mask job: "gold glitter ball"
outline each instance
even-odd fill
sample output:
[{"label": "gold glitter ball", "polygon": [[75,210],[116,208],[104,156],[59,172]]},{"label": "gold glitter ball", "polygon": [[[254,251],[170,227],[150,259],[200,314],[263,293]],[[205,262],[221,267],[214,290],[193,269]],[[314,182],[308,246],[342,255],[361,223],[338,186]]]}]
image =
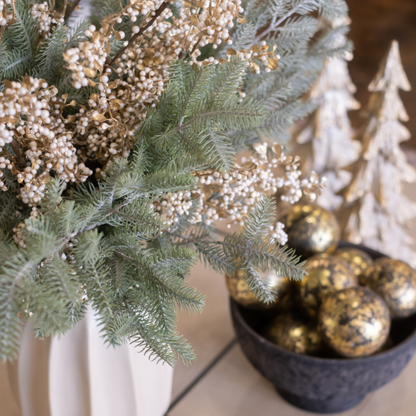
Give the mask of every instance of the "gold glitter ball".
[{"label": "gold glitter ball", "polygon": [[336,249],[340,238],[340,229],[334,214],[316,205],[310,204],[298,204],[291,207],[290,209],[279,221],[285,225],[284,231],[288,234],[288,245],[296,250],[297,253],[306,257],[325,252],[330,253]]},{"label": "gold glitter ball", "polygon": [[358,278],[364,273],[366,269],[373,265],[373,261],[370,255],[360,249],[347,247],[338,248],[333,254],[342,258],[347,261],[347,263],[351,266],[355,273]]},{"label": "gold glitter ball", "polygon": [[226,275],[226,282],[231,298],[235,300],[238,304],[250,309],[261,310],[267,310],[276,308],[288,304],[290,299],[290,290],[291,284],[290,280],[286,277],[281,276],[273,272],[268,272],[264,274],[264,280],[267,281],[267,286],[274,291],[275,297],[275,301],[271,303],[265,303],[258,299],[254,293],[249,288],[248,284],[241,277],[241,271],[234,275]]},{"label": "gold glitter ball", "polygon": [[319,312],[319,328],[324,340],[339,354],[346,357],[359,357],[369,355],[379,350],[383,346],[387,339],[390,328],[390,316],[388,308],[384,301],[376,294],[368,289],[360,287],[354,287],[345,289],[331,294],[326,297],[323,302]]},{"label": "gold glitter ball", "polygon": [[374,261],[374,265],[367,270],[360,280],[361,284],[371,289],[383,298],[389,308],[393,318],[400,318],[409,316],[416,312],[416,274],[415,270],[405,263],[401,261],[392,259],[387,258],[380,258]]},{"label": "gold glitter ball", "polygon": [[287,349],[300,354],[315,355],[319,355],[322,351],[322,342],[321,337],[317,329],[316,325],[290,312],[278,316],[272,319],[263,332],[264,337],[283,348]]},{"label": "gold glitter ball", "polygon": [[302,281],[297,282],[298,292],[302,306],[308,312],[310,316],[315,317],[324,297],[328,294],[348,287],[358,286],[358,280],[352,269],[345,260],[339,257],[326,254],[319,254],[308,259],[306,263],[307,269],[307,274]]}]

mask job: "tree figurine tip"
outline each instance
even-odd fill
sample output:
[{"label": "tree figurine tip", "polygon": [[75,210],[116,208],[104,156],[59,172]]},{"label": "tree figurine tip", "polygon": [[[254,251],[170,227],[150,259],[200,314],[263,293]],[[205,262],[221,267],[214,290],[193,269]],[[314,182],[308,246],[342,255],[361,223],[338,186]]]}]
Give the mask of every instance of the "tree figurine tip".
[{"label": "tree figurine tip", "polygon": [[391,89],[400,89],[406,91],[411,91],[411,86],[403,67],[400,54],[398,40],[392,40],[386,54],[381,62],[377,74],[367,89],[372,92],[377,91]]}]

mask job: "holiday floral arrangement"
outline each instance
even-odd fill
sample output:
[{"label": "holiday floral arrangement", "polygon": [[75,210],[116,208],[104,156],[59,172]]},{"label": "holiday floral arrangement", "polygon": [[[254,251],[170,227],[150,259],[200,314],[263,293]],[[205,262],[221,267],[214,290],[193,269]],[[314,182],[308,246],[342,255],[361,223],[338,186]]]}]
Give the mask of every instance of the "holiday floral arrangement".
[{"label": "holiday floral arrangement", "polygon": [[[284,201],[296,202],[305,194],[314,200],[322,185],[316,174],[301,179],[298,159],[286,154],[283,147],[289,137],[287,129],[313,109],[313,104],[303,99],[328,56],[342,56],[352,47],[344,38],[348,25],[332,23],[345,17],[347,9],[343,0],[222,1],[92,0],[90,16],[75,24],[79,2],[55,1],[2,0],[0,10],[0,357],[7,360],[17,355],[24,322],[32,320],[38,337],[64,333],[82,319],[89,304],[96,310],[105,343],[116,345],[129,341],[172,365],[178,357],[187,362],[193,358],[192,348],[176,333],[177,308],[198,312],[203,307],[203,296],[187,284],[187,277],[198,258],[218,272],[232,274],[238,269],[252,291],[263,301],[272,301],[275,295],[262,278],[264,270],[271,269],[297,280],[306,272],[293,251],[284,247],[287,238],[281,224],[275,222],[276,206],[273,196],[279,191]],[[215,227],[216,219],[241,226],[241,231],[218,240]],[[252,153],[243,161],[237,154],[246,150]],[[284,168],[279,176],[273,172],[277,167]]]}]

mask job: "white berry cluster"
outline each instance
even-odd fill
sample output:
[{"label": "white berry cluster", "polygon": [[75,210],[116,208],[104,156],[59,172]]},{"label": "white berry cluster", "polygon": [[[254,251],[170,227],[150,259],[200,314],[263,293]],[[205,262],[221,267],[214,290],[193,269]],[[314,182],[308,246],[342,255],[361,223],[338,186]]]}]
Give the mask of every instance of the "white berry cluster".
[{"label": "white berry cluster", "polygon": [[262,41],[260,47],[257,45],[253,45],[248,51],[244,49],[237,52],[235,49],[230,49],[226,52],[228,57],[237,56],[241,59],[246,60],[248,63],[252,73],[256,74],[260,74],[260,65],[265,65],[265,72],[269,73],[270,71],[278,68],[278,63],[280,59],[280,55],[274,55],[278,45],[274,45],[270,51],[269,48],[270,48],[265,41]]},{"label": "white berry cluster", "polygon": [[[13,166],[10,156],[4,156],[4,147],[8,144],[12,143],[13,139],[13,133],[9,129],[13,125],[10,123],[0,123],[0,154],[3,154],[0,158],[0,187],[3,191],[7,191],[7,187],[1,179],[4,175],[2,170],[6,169],[12,170]],[[2,104],[0,101],[0,121],[3,117],[7,120],[10,114],[15,112],[15,109],[2,106]]]},{"label": "white berry cluster", "polygon": [[[3,29],[9,24],[13,23],[15,20],[15,9],[14,5],[15,1],[13,0],[0,0],[0,28]],[[7,7],[12,4],[12,7]],[[3,33],[2,29],[0,32]]]},{"label": "white berry cluster", "polygon": [[179,191],[181,192],[170,193],[162,200],[154,204],[154,209],[165,218],[169,226],[173,226],[177,221],[178,223],[180,217],[184,216],[188,216],[192,207],[192,193],[189,191]]},{"label": "white berry cluster", "polygon": [[288,242],[288,237],[284,230],[285,225],[281,222],[277,222],[274,228],[272,225],[270,228],[271,233],[271,237],[276,240],[279,244],[284,245]]},{"label": "white berry cluster", "polygon": [[166,20],[174,18],[170,9],[165,9],[158,20],[147,30],[145,35],[141,42],[134,43],[128,51],[120,57],[117,63],[116,73],[120,75],[127,75],[125,82],[120,83],[117,93],[118,98],[126,99],[134,104],[133,106],[143,113],[143,107],[155,106],[159,97],[164,90],[164,86],[168,79],[168,67],[171,60],[177,59],[182,50],[172,46],[170,34],[172,29],[172,24]]},{"label": "white berry cluster", "polygon": [[[139,15],[147,16],[150,15],[150,16],[160,7],[164,0],[131,0],[129,5],[125,6],[117,15],[112,15],[102,21],[102,33],[105,33],[109,31],[115,31],[114,26],[115,23],[123,23],[123,18],[127,18],[133,22],[136,22]],[[117,33],[122,33],[120,37],[122,40],[124,37],[122,31]]]},{"label": "white berry cluster", "polygon": [[46,1],[42,3],[36,3],[32,5],[31,11],[32,17],[37,21],[38,25],[39,33],[46,38],[50,36],[50,34],[55,27],[60,23],[64,23],[64,17],[56,12],[50,9],[49,5]]},{"label": "white berry cluster", "polygon": [[294,164],[286,167],[287,170],[283,184],[284,187],[290,191],[286,194],[281,196],[282,200],[293,204],[299,201],[303,194],[307,194],[311,201],[315,201],[320,191],[316,193],[316,190],[322,190],[326,180],[325,176],[321,178],[317,173],[312,171],[310,177],[306,179],[300,179],[302,173],[299,169],[300,158],[297,155],[294,159]]},{"label": "white berry cluster", "polygon": [[[109,49],[109,38],[114,34],[119,38],[124,38],[124,33],[115,31],[114,24],[121,22],[123,17],[127,17],[134,22],[139,14],[152,14],[160,5],[162,1],[136,1],[127,6],[117,15],[103,21],[103,27],[98,31],[91,25],[84,35],[92,40],[80,44],[78,48],[72,48],[63,55],[68,67],[72,72],[73,84],[77,89],[89,85],[98,89],[99,93],[92,94],[88,101],[88,107],[81,109],[75,118],[74,130],[79,149],[78,155],[84,160],[96,158],[104,167],[116,155],[127,157],[134,141],[133,133],[145,115],[145,107],[154,106],[163,90],[167,75],[168,62],[174,57],[168,54],[162,40],[152,34],[136,44],[131,45],[130,49],[118,59],[115,72],[116,78],[110,81],[113,70],[106,66],[106,60]],[[168,19],[172,17],[172,12],[165,8],[159,19]],[[159,21],[159,25],[153,25],[149,30],[162,27]],[[138,32],[139,26],[133,26],[133,34]],[[148,42],[152,42],[151,48]]]},{"label": "white berry cluster", "polygon": [[241,0],[206,0],[197,3],[197,5],[183,8],[180,19],[185,23],[182,30],[178,30],[174,37],[178,44],[183,45],[184,50],[191,52],[192,61],[196,62],[196,60],[201,53],[197,48],[212,44],[215,49],[224,42],[232,44],[228,30],[234,27],[234,21],[244,10],[241,6]]},{"label": "white berry cluster", "polygon": [[[20,198],[33,207],[42,199],[47,182],[52,172],[66,182],[83,182],[93,173],[86,165],[89,160],[99,161],[103,168],[97,168],[96,173],[100,173],[114,156],[127,157],[134,143],[134,131],[143,119],[148,108],[156,105],[167,83],[169,65],[172,60],[187,56],[194,63],[199,55],[198,48],[212,42],[214,46],[226,42],[230,43],[228,31],[242,12],[241,0],[216,0],[187,3],[182,7],[179,17],[175,17],[169,8],[161,9],[162,0],[133,0],[118,13],[103,20],[100,31],[92,25],[83,33],[87,39],[65,52],[64,57],[75,88],[94,87],[96,91],[90,95],[87,106],[81,106],[77,114],[63,117],[64,107],[75,103],[66,104],[66,97],[57,98],[55,88],[49,86],[43,81],[27,77],[20,83],[5,83],[6,87],[0,96],[0,187],[5,190],[5,185],[1,180],[4,169],[11,169],[22,185]],[[115,29],[116,25],[130,19],[134,24],[140,16],[145,17],[141,25],[152,23],[138,40],[125,41],[123,52],[113,63],[109,57],[111,37],[124,38],[125,34]],[[44,3],[33,5],[31,12],[45,36],[60,18]],[[240,53],[245,59],[274,60],[274,51],[268,51],[268,46],[263,45]],[[22,156],[5,153],[3,148],[14,140]],[[207,206],[204,222],[217,215]],[[185,204],[178,212],[187,212],[191,205]],[[132,37],[141,30],[138,26],[133,26]],[[21,118],[19,114],[25,114],[27,118]],[[181,195],[178,200],[188,197]]]},{"label": "white berry cluster", "polygon": [[68,69],[72,71],[73,85],[76,89],[80,89],[89,85],[89,78],[93,78],[97,76],[97,72],[102,73],[106,59],[108,55],[108,39],[103,38],[99,32],[96,32],[96,26],[92,25],[83,33],[86,37],[91,39],[91,41],[80,42],[78,46],[67,50],[63,55],[67,65]]},{"label": "white berry cluster", "polygon": [[24,231],[27,227],[27,221],[28,223],[31,219],[38,218],[39,214],[36,207],[32,207],[31,213],[28,219],[26,220],[21,222],[14,228],[13,229],[13,239],[16,245],[18,245],[22,247],[26,247],[26,245],[24,237]]},{"label": "white berry cluster", "polygon": [[[191,222],[203,222],[207,225],[211,225],[215,220],[226,220],[228,228],[233,224],[244,226],[247,215],[262,195],[274,195],[280,189],[285,192],[283,199],[293,203],[298,202],[303,193],[309,196],[312,200],[316,198],[316,194],[320,192],[322,184],[313,177],[312,181],[307,179],[300,179],[298,172],[299,159],[285,155],[279,146],[274,146],[275,151],[268,148],[267,143],[263,143],[255,146],[256,154],[247,159],[243,158],[240,165],[236,165],[232,172],[221,172],[210,170],[195,173],[198,181],[198,186],[195,190],[171,194],[154,204],[155,208],[164,218],[169,226],[173,226],[181,216],[192,214],[193,218]],[[271,230],[271,237],[281,244],[285,244],[288,239],[283,229],[283,224],[278,223]],[[286,172],[282,175],[276,175],[275,170],[280,167],[284,167]],[[195,212],[191,212],[193,207]]]},{"label": "white berry cluster", "polygon": [[5,184],[1,179],[4,175],[3,170],[7,168],[10,170],[13,168],[13,165],[9,158],[2,156],[0,158],[0,187],[3,191],[7,191],[7,187]]},{"label": "white berry cluster", "polygon": [[[45,81],[26,76],[21,82],[5,82],[5,89],[0,94],[0,133],[2,138],[0,143],[10,143],[14,142],[25,162],[22,167],[18,155],[1,158],[0,169],[9,168],[17,175],[18,183],[22,184],[20,198],[32,207],[42,199],[46,183],[52,171],[65,182],[84,182],[92,172],[83,163],[79,163],[72,140],[72,135],[61,116],[63,103],[55,97],[57,90],[49,86]],[[0,152],[4,152],[3,144],[0,148]]]},{"label": "white berry cluster", "polygon": [[[151,21],[162,4],[162,0],[147,0],[145,1],[132,1],[117,14],[105,19],[99,32],[93,25],[84,34],[90,40],[83,42],[76,48],[69,49],[64,55],[67,66],[72,72],[73,86],[78,89],[88,85],[98,89],[99,93],[92,94],[88,102],[88,107],[81,110],[75,117],[74,127],[75,137],[79,150],[78,156],[84,161],[88,159],[97,159],[104,167],[116,155],[127,157],[134,141],[133,132],[144,118],[147,108],[155,106],[167,83],[169,65],[172,60],[191,54],[191,61],[195,61],[198,55],[198,48],[212,41],[217,45],[229,39],[227,26],[233,28],[233,21],[242,11],[240,0],[232,1],[207,1],[199,3],[197,7],[188,2],[183,5],[179,17],[175,17],[169,8],[165,8],[137,41],[125,41],[126,50],[116,60],[113,65],[109,66],[109,41],[111,36],[116,36],[120,40],[125,38],[125,34],[115,29],[115,25],[129,19],[134,23],[139,15],[145,16],[141,26]],[[132,37],[140,30],[139,26],[133,26]]]},{"label": "white berry cluster", "polygon": [[[90,96],[87,109],[82,109],[78,115],[75,130],[77,142],[86,158],[99,160],[104,165],[116,155],[127,157],[134,141],[134,131],[145,116],[145,108],[155,106],[163,90],[168,77],[168,66],[171,59],[175,59],[179,56],[169,55],[163,41],[157,36],[151,36],[140,43],[133,45],[126,54],[122,54],[117,64],[116,79],[110,80],[112,69],[103,67],[103,72],[95,77],[94,81],[88,80],[100,91]],[[163,18],[167,19],[173,15],[167,8],[162,14]],[[84,77],[82,82],[86,83],[88,79]]]}]

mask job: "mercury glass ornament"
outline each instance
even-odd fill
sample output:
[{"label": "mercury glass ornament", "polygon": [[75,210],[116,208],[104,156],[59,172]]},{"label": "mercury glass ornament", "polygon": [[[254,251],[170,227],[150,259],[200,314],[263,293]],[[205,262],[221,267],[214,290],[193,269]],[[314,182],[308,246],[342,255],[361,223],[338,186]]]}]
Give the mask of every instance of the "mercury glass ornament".
[{"label": "mercury glass ornament", "polygon": [[289,279],[274,272],[266,272],[263,277],[266,282],[267,280],[267,286],[274,291],[275,297],[275,301],[271,303],[264,303],[250,290],[248,285],[245,280],[242,279],[240,270],[234,275],[226,275],[226,279],[227,285],[231,298],[241,305],[249,309],[266,310],[277,308],[280,306],[284,307],[290,301],[290,289],[291,283]]},{"label": "mercury glass ornament", "polygon": [[392,318],[399,318],[406,317],[416,312],[416,274],[415,270],[405,263],[401,261],[385,257],[381,258],[375,260],[373,266],[368,269],[360,280],[361,284],[371,289],[383,298],[389,308]]},{"label": "mercury glass ornament", "polygon": [[307,257],[324,252],[330,253],[334,251],[338,244],[340,236],[340,229],[334,214],[316,205],[310,204],[298,204],[291,207],[290,209],[279,221],[285,225],[284,231],[288,234],[288,245],[296,250],[297,254]]},{"label": "mercury glass ornament", "polygon": [[338,354],[347,357],[358,357],[370,355],[380,349],[386,341],[389,334],[390,326],[390,316],[388,308],[384,301],[376,294],[367,288],[357,287],[352,287],[331,294],[326,297],[323,302],[319,312],[319,328],[323,338]]},{"label": "mercury glass ornament", "polygon": [[320,306],[324,296],[330,293],[349,287],[358,286],[358,280],[352,269],[345,260],[339,257],[326,254],[320,254],[309,258],[306,263],[307,269],[307,274],[302,281],[297,282],[298,292],[302,306],[308,312],[310,316],[315,317]]},{"label": "mercury glass ornament", "polygon": [[300,354],[317,355],[322,352],[322,342],[321,337],[317,329],[316,325],[290,312],[278,316],[272,319],[263,332],[264,337],[283,348],[287,349]]},{"label": "mercury glass ornament", "polygon": [[339,248],[334,252],[334,255],[338,256],[346,260],[349,265],[353,268],[354,272],[358,278],[364,273],[366,269],[370,267],[374,263],[370,255],[360,249],[347,247]]}]

